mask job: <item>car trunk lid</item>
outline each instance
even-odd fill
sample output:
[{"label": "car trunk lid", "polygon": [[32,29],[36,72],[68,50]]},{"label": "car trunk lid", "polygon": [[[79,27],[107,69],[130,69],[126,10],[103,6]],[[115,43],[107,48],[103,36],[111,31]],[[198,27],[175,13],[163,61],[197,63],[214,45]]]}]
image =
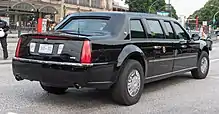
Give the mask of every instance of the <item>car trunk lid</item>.
[{"label": "car trunk lid", "polygon": [[33,59],[49,61],[66,62],[86,63],[90,63],[91,61],[91,46],[90,41],[87,37],[87,36],[74,35],[72,36],[60,34],[25,34],[27,35],[22,35],[18,43],[18,45],[16,51],[16,57],[26,58],[29,59]]}]

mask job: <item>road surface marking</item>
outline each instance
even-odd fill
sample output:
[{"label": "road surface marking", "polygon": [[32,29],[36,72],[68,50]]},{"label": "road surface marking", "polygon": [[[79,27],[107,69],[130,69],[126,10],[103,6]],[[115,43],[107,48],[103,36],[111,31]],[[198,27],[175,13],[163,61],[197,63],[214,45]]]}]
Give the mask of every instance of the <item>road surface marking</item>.
[{"label": "road surface marking", "polygon": [[214,62],[219,61],[219,59],[212,59],[214,60],[210,60],[210,62]]},{"label": "road surface marking", "polygon": [[16,114],[18,113],[11,112],[6,113],[9,114]]}]

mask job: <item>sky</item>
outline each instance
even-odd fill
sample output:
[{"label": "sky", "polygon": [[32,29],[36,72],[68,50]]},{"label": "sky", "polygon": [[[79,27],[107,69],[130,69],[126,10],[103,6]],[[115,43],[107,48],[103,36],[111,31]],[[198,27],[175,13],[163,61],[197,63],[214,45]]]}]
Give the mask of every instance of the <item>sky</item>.
[{"label": "sky", "polygon": [[[183,15],[188,17],[189,15],[193,14],[193,12],[203,7],[204,7],[205,3],[209,0],[170,0],[171,4],[173,5],[176,10],[178,16]],[[166,0],[166,2],[167,4],[169,0]]]}]

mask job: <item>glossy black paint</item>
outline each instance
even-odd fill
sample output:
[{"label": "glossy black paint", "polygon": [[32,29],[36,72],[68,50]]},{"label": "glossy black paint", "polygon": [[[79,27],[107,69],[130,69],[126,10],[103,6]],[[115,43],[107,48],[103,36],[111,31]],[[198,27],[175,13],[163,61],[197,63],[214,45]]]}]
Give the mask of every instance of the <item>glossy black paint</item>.
[{"label": "glossy black paint", "polygon": [[[150,73],[150,71],[148,72],[152,75],[149,75],[149,77],[165,73],[172,72],[173,64],[173,59],[167,59],[170,58],[174,58],[173,51],[172,43],[171,42],[167,40],[161,41],[157,40],[159,41],[153,39],[152,41],[151,39],[150,47],[152,51],[154,59],[153,57],[153,59],[148,62],[151,63],[151,67],[152,71]],[[146,52],[148,51],[147,49]]]},{"label": "glossy black paint", "polygon": [[[69,34],[56,31],[42,34],[27,34],[22,36],[22,40],[20,54],[20,58],[34,59],[46,61],[71,62],[76,63],[80,63],[81,49],[82,49],[83,41],[88,40],[91,42],[92,52],[92,63],[106,63],[102,66],[101,64],[88,67],[82,65],[81,67],[71,66],[63,66],[48,64],[29,63],[15,60],[13,60],[13,72],[16,77],[33,81],[41,81],[49,84],[52,86],[61,86],[72,87],[74,83],[77,83],[84,87],[107,88],[116,82],[119,75],[119,71],[128,59],[135,59],[139,61],[144,69],[146,82],[148,82],[166,77],[167,76],[172,76],[172,74],[181,73],[188,71],[197,67],[196,65],[199,51],[200,50],[200,44],[193,42],[189,37],[188,40],[172,39],[164,39],[148,38],[149,32],[146,21],[147,18],[160,20],[162,27],[164,30],[165,35],[168,35],[162,22],[165,20],[176,22],[177,21],[171,18],[148,14],[128,13],[101,12],[93,13],[83,13],[71,15],[65,19],[55,28],[57,28],[70,18],[76,16],[106,16],[110,17],[110,26],[107,28],[110,34],[103,36],[96,36],[84,37],[77,35]],[[53,54],[48,55],[35,53],[29,53],[29,46],[31,42],[41,43],[58,44],[64,44],[65,46],[61,55],[57,55],[55,50]],[[132,39],[129,28],[130,24],[129,23],[130,19],[140,19],[144,26],[146,37],[144,38],[138,38]],[[39,37],[49,37],[65,38],[63,39],[48,39],[45,43],[44,38]],[[71,57],[76,58],[72,60],[69,58]],[[37,40],[34,36],[39,36]]]},{"label": "glossy black paint", "polygon": [[[91,67],[86,67],[66,66],[61,65],[45,64],[32,63],[17,61],[18,60],[13,60],[13,65],[12,63],[14,75],[22,78],[23,79],[27,79],[33,81],[40,81],[48,84],[49,85],[57,87],[74,87],[74,84],[78,84],[83,87],[86,86],[92,86],[96,88],[106,88],[110,87],[115,79],[112,79],[113,71],[113,64],[103,65],[99,66],[99,65]],[[100,86],[98,85],[103,84]]]},{"label": "glossy black paint", "polygon": [[199,45],[198,45],[195,43],[191,41],[181,40],[182,41],[178,41],[174,42],[173,47],[175,51],[175,57],[180,59],[175,59],[174,62],[174,66],[173,70],[175,71],[184,69],[196,66],[196,62],[198,59],[198,57]]}]

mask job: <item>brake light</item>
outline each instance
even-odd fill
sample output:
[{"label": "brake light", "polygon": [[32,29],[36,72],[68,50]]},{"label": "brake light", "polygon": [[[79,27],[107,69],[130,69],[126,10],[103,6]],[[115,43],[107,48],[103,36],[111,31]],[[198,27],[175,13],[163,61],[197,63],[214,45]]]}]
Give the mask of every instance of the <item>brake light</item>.
[{"label": "brake light", "polygon": [[84,41],[83,44],[81,56],[81,63],[91,63],[91,48],[90,41]]},{"label": "brake light", "polygon": [[18,53],[20,53],[20,49],[22,40],[23,39],[19,38],[17,45],[15,56],[15,57],[19,57],[20,54]]}]

